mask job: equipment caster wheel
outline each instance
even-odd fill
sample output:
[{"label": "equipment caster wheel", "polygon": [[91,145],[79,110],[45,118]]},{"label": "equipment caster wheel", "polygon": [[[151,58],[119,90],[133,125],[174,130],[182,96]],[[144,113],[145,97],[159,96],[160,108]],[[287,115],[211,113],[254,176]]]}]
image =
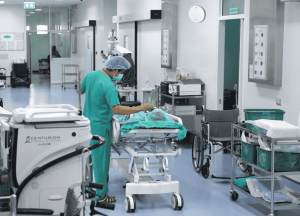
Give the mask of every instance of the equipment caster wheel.
[{"label": "equipment caster wheel", "polygon": [[125,199],[124,206],[127,213],[134,213],[136,210],[136,200],[132,197],[126,197]]},{"label": "equipment caster wheel", "polygon": [[232,201],[236,201],[237,200],[239,196],[237,192],[233,191],[234,192],[230,192],[230,198]]},{"label": "equipment caster wheel", "polygon": [[184,206],[184,202],[183,198],[179,193],[178,195],[174,194],[173,193],[171,200],[172,206],[174,210],[182,210],[182,209]]},{"label": "equipment caster wheel", "polygon": [[201,175],[202,173],[203,178],[207,179],[209,177],[210,173],[209,166],[207,162],[202,168]]},{"label": "equipment caster wheel", "polygon": [[16,86],[16,84],[14,82],[11,86],[13,87],[11,88],[15,88]]}]

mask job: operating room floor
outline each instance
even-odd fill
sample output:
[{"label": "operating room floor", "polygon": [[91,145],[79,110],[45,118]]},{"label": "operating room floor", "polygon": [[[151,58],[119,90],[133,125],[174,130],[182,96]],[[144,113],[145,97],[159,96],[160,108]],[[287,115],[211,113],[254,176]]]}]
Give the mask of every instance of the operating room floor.
[{"label": "operating room floor", "polygon": [[[231,201],[229,197],[230,185],[229,181],[224,181],[206,180],[194,170],[191,159],[191,143],[186,141],[178,143],[182,148],[182,155],[177,158],[169,158],[169,166],[172,179],[180,181],[180,193],[184,199],[184,207],[182,211],[173,211],[171,204],[171,194],[153,195],[141,195],[135,196],[137,203],[137,209],[135,214],[144,216],[153,215],[213,215],[252,216],[250,215],[261,216],[269,214],[270,210],[240,193],[239,198],[236,202]],[[42,78],[38,75],[33,75],[33,83],[30,88],[24,87],[10,88],[6,88],[0,91],[0,97],[3,98],[5,108],[10,111],[16,108],[35,104],[71,104],[77,107],[77,94],[74,88],[62,89],[61,85],[50,85],[47,80],[41,82]],[[122,186],[126,184],[127,180],[115,169],[110,170],[109,194],[117,197],[116,207],[115,211],[96,209],[101,212],[111,216],[116,215],[127,215],[124,209],[124,198],[125,194]],[[215,176],[230,176],[230,155],[224,154],[215,156]],[[295,216],[300,214],[300,210],[279,211],[277,215],[280,216],[286,215]],[[299,188],[299,186],[293,183],[289,183],[288,186],[293,188]],[[235,169],[240,177],[244,175],[235,165]],[[84,105],[84,94],[81,101]]]}]

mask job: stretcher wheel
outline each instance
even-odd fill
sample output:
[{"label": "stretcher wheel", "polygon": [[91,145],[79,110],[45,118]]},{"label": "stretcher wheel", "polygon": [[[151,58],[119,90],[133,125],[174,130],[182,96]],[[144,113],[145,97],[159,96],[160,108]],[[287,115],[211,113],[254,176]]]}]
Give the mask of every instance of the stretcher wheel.
[{"label": "stretcher wheel", "polygon": [[[136,200],[132,197],[126,197],[125,199],[124,206],[127,213],[134,213],[136,210]],[[131,203],[130,200],[131,198],[133,201],[133,205],[134,205],[132,209]]]},{"label": "stretcher wheel", "polygon": [[202,173],[201,171],[203,178],[207,179],[208,178],[210,174],[209,167],[208,163],[206,163],[202,168]]},{"label": "stretcher wheel", "polygon": [[[182,209],[184,205],[184,201],[182,196],[180,195],[176,196],[178,195],[173,194],[171,200],[172,206],[174,210],[182,210]],[[181,203],[180,207],[179,204],[179,203]],[[178,200],[179,199],[181,200]]]},{"label": "stretcher wheel", "polygon": [[237,192],[233,191],[234,192],[230,192],[230,198],[232,201],[236,201],[237,200],[239,196]]}]

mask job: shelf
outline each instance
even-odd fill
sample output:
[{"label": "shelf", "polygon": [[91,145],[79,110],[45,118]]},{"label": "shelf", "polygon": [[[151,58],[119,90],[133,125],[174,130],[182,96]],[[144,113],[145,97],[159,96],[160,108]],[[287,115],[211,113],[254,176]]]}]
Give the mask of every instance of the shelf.
[{"label": "shelf", "polygon": [[[243,163],[253,167],[270,175],[271,175],[271,172],[260,167],[254,164],[248,162],[235,155],[233,155],[233,157],[242,161]],[[274,175],[277,176],[292,175],[300,175],[300,171],[292,171],[290,172],[275,172]]]},{"label": "shelf", "polygon": [[[203,98],[203,96],[175,96],[174,95],[174,99],[179,99],[194,98],[194,99],[197,98],[195,99],[199,98]],[[161,96],[166,96],[164,97],[172,98],[173,96],[171,95],[169,95],[161,93]]]},{"label": "shelf", "polygon": [[[266,201],[262,198],[258,198],[254,197],[249,193],[234,185],[233,186],[234,190],[241,192],[245,195],[252,198],[260,203],[266,207],[271,208],[271,202],[268,202]],[[300,209],[300,205],[298,205],[291,203],[274,203],[274,210],[285,210],[296,209]],[[290,190],[295,197],[295,195],[298,196],[300,199],[300,194],[297,193],[288,188],[287,188],[290,193]]]}]

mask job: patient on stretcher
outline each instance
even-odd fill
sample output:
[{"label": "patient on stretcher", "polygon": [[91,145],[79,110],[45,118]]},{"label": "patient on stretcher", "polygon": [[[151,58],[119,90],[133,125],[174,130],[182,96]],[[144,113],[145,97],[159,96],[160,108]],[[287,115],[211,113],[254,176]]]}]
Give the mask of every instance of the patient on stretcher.
[{"label": "patient on stretcher", "polygon": [[178,140],[183,140],[186,136],[187,131],[182,124],[172,121],[170,118],[163,110],[159,109],[156,109],[151,112],[141,112],[133,114],[133,116],[114,115],[115,119],[116,118],[121,122],[129,122],[127,123],[122,125],[121,128],[121,132],[125,134],[130,132],[131,130],[138,129],[148,129],[152,128],[169,129],[178,129]]}]

